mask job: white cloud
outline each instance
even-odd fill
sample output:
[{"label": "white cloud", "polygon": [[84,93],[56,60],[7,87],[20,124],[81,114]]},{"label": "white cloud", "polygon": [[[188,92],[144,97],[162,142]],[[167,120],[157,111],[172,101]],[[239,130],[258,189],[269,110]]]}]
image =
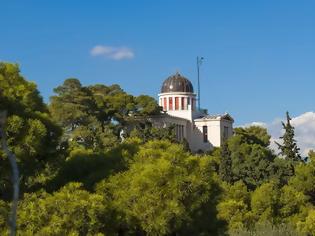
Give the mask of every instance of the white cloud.
[{"label": "white cloud", "polygon": [[110,59],[117,60],[131,59],[134,58],[135,55],[132,49],[125,47],[116,47],[100,45],[97,45],[91,49],[90,54],[93,56],[102,56]]},{"label": "white cloud", "polygon": [[[295,138],[299,147],[301,151],[302,156],[307,156],[310,149],[315,149],[315,112],[307,112],[292,118],[291,123],[295,128]],[[271,123],[257,122],[253,122],[249,124],[243,126],[258,125],[267,128],[271,136],[272,136],[271,141],[271,147],[278,152],[278,148],[274,141],[280,142],[279,138],[283,133],[282,125],[281,124],[281,120],[285,120],[285,118],[282,119],[278,118]]]},{"label": "white cloud", "polygon": [[260,126],[266,128],[267,128],[267,124],[263,122],[251,122],[253,123],[248,123],[244,125],[240,126],[243,127],[256,126]]}]

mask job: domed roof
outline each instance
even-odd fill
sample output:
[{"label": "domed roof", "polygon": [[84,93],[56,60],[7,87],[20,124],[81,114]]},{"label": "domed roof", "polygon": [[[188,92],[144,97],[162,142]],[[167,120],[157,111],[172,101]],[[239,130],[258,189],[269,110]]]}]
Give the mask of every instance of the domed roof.
[{"label": "domed roof", "polygon": [[169,77],[163,82],[161,89],[161,93],[178,92],[183,92],[192,93],[194,92],[193,89],[192,83],[186,78],[181,75],[177,72],[176,74]]}]

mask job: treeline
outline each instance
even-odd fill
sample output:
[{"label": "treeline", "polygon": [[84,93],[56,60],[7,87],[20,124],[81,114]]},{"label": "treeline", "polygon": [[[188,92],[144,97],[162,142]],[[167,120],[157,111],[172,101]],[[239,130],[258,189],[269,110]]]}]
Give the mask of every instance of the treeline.
[{"label": "treeline", "polygon": [[[283,125],[285,132],[282,138],[284,142],[280,145],[281,157],[277,156],[269,147],[270,137],[266,129],[260,127],[236,128],[235,133],[222,147],[205,154],[191,154],[186,143],[176,143],[172,127],[157,129],[150,124],[148,117],[160,113],[160,108],[153,98],[145,95],[133,96],[122,90],[119,85],[99,85],[83,86],[78,79],[68,79],[54,90],[55,95],[50,98],[49,104],[44,103],[34,83],[25,80],[21,75],[17,65],[6,63],[0,63],[0,109],[8,112],[5,128],[8,146],[15,153],[20,171],[20,185],[21,191],[18,209],[18,235],[315,235],[315,161],[315,152],[310,152],[308,160],[302,160],[294,138],[294,128],[290,125],[290,116]],[[9,231],[8,218],[12,194],[11,169],[7,158],[1,148],[0,153],[0,235],[7,235]]]}]

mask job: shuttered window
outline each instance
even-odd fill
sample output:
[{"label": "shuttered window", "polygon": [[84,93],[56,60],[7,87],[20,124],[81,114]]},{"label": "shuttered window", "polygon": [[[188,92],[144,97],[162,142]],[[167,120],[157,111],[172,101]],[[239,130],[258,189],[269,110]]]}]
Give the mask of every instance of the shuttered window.
[{"label": "shuttered window", "polygon": [[175,97],[175,110],[179,110],[179,97]]},{"label": "shuttered window", "polygon": [[173,110],[173,102],[172,97],[169,97],[169,110]]}]

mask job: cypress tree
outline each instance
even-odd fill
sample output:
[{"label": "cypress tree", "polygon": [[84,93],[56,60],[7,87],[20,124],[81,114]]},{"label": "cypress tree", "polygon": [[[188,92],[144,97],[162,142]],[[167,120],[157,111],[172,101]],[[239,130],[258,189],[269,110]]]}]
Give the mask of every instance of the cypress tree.
[{"label": "cypress tree", "polygon": [[291,119],[289,115],[289,112],[286,112],[286,118],[287,120],[286,125],[283,121],[282,124],[283,128],[285,131],[284,135],[279,138],[283,140],[283,144],[278,144],[280,143],[276,142],[277,145],[280,150],[280,154],[293,163],[294,163],[298,162],[303,160],[302,159],[299,153],[299,149],[297,145],[296,141],[294,138],[295,133],[294,132],[294,128],[291,124]]},{"label": "cypress tree", "polygon": [[230,183],[232,182],[232,177],[233,179],[232,172],[232,161],[230,153],[228,146],[228,143],[225,141],[222,146],[221,149],[221,157],[219,170],[219,174],[222,180],[227,182]]}]

